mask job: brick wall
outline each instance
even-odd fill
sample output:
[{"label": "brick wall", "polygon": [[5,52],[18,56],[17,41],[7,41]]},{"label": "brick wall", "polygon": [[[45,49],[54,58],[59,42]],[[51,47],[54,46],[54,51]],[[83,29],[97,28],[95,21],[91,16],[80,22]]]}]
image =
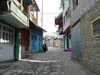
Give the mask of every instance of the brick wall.
[{"label": "brick wall", "polygon": [[81,31],[81,43],[82,55],[83,63],[86,67],[95,72],[99,74],[97,75],[100,75],[100,37],[93,38],[92,35],[91,21],[97,18],[98,17],[100,17],[100,0],[97,4],[96,2],[96,5],[91,8],[91,10],[90,10],[84,14],[80,21],[81,23],[80,27]]}]

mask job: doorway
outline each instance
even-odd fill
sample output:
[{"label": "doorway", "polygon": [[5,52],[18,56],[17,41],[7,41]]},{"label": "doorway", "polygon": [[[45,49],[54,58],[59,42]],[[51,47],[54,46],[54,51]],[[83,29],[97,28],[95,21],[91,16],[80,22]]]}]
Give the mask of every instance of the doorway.
[{"label": "doorway", "polygon": [[72,44],[73,56],[74,58],[79,59],[81,56],[81,42],[80,29],[80,22],[78,22],[72,29]]}]

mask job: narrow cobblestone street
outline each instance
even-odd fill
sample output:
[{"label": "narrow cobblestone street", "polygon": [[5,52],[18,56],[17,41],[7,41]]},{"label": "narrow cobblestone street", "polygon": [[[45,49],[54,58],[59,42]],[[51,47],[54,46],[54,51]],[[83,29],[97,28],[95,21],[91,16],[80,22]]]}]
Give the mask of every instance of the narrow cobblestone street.
[{"label": "narrow cobblestone street", "polygon": [[55,48],[50,47],[48,51],[45,53],[38,53],[34,54],[32,53],[28,54],[28,55],[25,59],[21,59],[20,61],[12,63],[13,65],[12,67],[3,73],[1,74],[4,75],[97,75],[91,72],[87,69],[82,66],[77,62],[72,60],[71,57],[71,53],[69,52],[64,52],[63,49]]}]

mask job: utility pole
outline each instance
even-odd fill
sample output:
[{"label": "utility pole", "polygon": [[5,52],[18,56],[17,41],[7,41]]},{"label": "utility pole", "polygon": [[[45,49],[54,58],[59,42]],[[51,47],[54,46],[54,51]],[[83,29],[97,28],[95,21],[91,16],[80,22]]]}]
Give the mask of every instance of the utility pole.
[{"label": "utility pole", "polygon": [[42,1],[42,8],[41,13],[42,11],[41,18],[41,26],[43,29],[43,0]]}]

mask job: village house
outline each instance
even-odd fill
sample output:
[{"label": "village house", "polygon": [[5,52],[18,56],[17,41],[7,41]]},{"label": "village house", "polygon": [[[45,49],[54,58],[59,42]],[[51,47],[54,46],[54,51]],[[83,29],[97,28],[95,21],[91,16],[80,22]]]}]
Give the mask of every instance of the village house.
[{"label": "village house", "polygon": [[[72,13],[70,12],[69,1],[68,0],[61,0],[61,5],[60,8],[62,8],[63,9],[63,12],[61,14],[59,14],[59,16],[56,18],[56,22],[55,21],[56,25],[59,25],[58,31],[59,33],[62,33],[58,35],[63,35],[64,41],[62,44],[64,43],[64,49],[65,51],[71,51],[71,30],[70,30],[71,24],[70,24],[70,14]],[[59,16],[61,17],[62,20],[59,19]],[[61,22],[63,22],[61,23]],[[61,15],[61,16],[60,15]],[[63,40],[63,39],[62,39]]]},{"label": "village house", "polygon": [[[65,36],[65,41],[67,37],[67,48],[66,45],[66,40],[65,43],[65,49],[68,48],[68,39],[69,41],[69,49],[71,44],[71,47],[72,55],[73,59],[78,59],[76,60],[81,61],[82,64],[89,69],[97,73],[98,74],[100,74],[100,65],[99,67],[100,57],[99,59],[100,55],[100,26],[100,0],[61,0],[61,6],[63,6],[63,31],[67,36],[66,38]],[[71,43],[70,41],[71,39]]]},{"label": "village house", "polygon": [[30,15],[30,45],[31,43],[30,49],[31,51],[36,52],[43,51],[42,46],[43,40],[42,42],[43,38],[43,33],[45,30],[39,26],[38,25],[38,13],[40,10],[36,2],[33,0],[34,4],[33,2],[33,5],[30,6],[30,13],[29,11]]},{"label": "village house", "polygon": [[[0,12],[1,10],[0,15],[0,62],[5,61],[11,61],[20,59],[26,56],[25,55],[25,54],[30,51],[37,50],[39,51],[42,50],[42,42],[43,32],[44,30],[40,27],[38,25],[38,13],[39,9],[35,1],[33,0],[0,0]],[[36,15],[34,14],[35,12],[36,14]],[[37,48],[32,48],[35,47]]]},{"label": "village house", "polygon": [[28,14],[29,16],[29,12],[28,8],[29,10],[29,5],[31,2],[31,0],[23,0],[25,1],[21,0],[0,0],[0,29],[1,27],[0,32],[0,61],[14,60],[14,59],[18,60],[19,58],[19,46],[21,49],[20,45],[21,41],[19,41],[20,35],[19,37],[20,31],[20,29],[25,28],[25,29],[29,28],[29,21]]},{"label": "village house", "polygon": [[[63,33],[63,12],[62,12],[55,18],[55,24],[58,25],[58,29],[57,32],[58,32],[58,36],[57,39],[55,39],[55,45],[61,48],[64,48],[64,33]],[[57,45],[57,42],[59,44],[59,46]],[[58,41],[60,41],[58,42]]]},{"label": "village house", "polygon": [[71,28],[72,44],[72,52],[73,58],[80,60],[87,68],[97,73],[98,74],[100,74],[100,57],[99,59],[100,55],[100,50],[99,52],[100,48],[100,0],[70,0],[69,3],[70,3],[71,15]]}]

